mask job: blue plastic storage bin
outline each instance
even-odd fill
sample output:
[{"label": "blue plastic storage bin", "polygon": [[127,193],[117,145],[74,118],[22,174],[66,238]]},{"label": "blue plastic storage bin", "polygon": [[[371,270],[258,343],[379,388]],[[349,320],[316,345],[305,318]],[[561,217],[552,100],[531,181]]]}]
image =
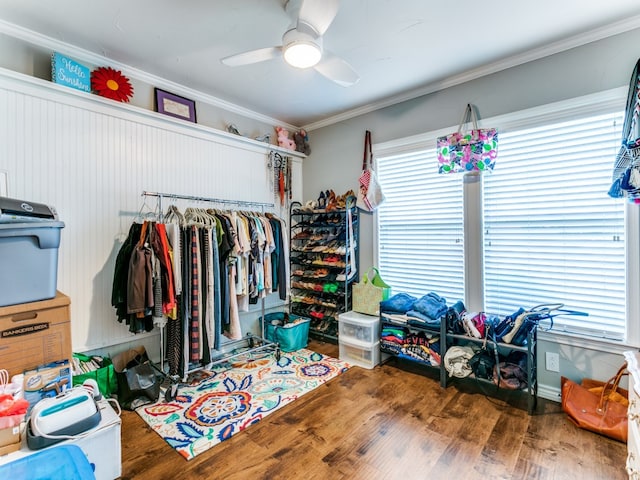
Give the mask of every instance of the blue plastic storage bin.
[{"label": "blue plastic storage bin", "polygon": [[95,480],[95,475],[92,467],[83,451],[77,445],[62,445],[40,451],[34,454],[20,458],[12,462],[0,466],[0,478],[7,479],[52,480]]},{"label": "blue plastic storage bin", "polygon": [[38,301],[55,298],[57,286],[58,254],[61,230],[64,226],[64,222],[54,221],[40,221],[40,222],[0,224],[0,287],[0,306],[5,306]]}]

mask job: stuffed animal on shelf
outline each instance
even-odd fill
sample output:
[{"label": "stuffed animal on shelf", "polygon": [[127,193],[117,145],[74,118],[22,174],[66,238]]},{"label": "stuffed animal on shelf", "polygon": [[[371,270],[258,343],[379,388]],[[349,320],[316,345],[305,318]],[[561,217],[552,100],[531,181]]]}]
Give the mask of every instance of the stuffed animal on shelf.
[{"label": "stuffed animal on shelf", "polygon": [[295,150],[308,156],[311,152],[310,146],[308,142],[308,136],[307,132],[303,129],[302,129],[295,133],[294,134],[294,139],[296,146]]},{"label": "stuffed animal on shelf", "polygon": [[296,150],[296,144],[294,140],[289,138],[289,134],[288,130],[282,127],[278,126],[275,129],[277,134],[277,138],[278,146],[291,150]]}]

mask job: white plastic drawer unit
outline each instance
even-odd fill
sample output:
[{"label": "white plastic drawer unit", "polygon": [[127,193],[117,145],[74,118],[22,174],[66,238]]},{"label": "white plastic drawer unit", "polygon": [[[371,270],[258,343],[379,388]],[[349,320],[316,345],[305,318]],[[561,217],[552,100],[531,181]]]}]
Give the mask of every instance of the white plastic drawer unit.
[{"label": "white plastic drawer unit", "polygon": [[354,340],[368,345],[372,345],[379,341],[379,334],[380,320],[378,316],[372,316],[350,311],[339,314],[339,339],[343,339],[348,342]]},{"label": "white plastic drawer unit", "polygon": [[340,339],[339,346],[339,359],[352,365],[370,369],[372,369],[380,363],[380,354],[379,341],[371,345],[366,345],[360,342],[349,343],[342,339]]}]

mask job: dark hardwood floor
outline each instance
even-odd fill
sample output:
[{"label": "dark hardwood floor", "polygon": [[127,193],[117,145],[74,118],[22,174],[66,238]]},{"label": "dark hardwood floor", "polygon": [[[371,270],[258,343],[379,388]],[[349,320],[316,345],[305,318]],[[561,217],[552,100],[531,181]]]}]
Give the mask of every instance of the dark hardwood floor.
[{"label": "dark hardwood floor", "polygon": [[[526,411],[526,397],[514,393],[501,399],[486,396],[471,383],[441,389],[434,371],[393,360],[372,370],[355,367],[231,438],[189,461],[180,456],[135,413],[125,411],[122,415],[122,479],[323,479],[403,479],[453,479],[457,480],[492,479],[557,479],[604,480],[625,479],[626,445],[595,434],[578,429],[568,422],[559,404],[539,399],[536,413],[530,417]],[[309,349],[337,357],[338,346],[311,340]]]}]

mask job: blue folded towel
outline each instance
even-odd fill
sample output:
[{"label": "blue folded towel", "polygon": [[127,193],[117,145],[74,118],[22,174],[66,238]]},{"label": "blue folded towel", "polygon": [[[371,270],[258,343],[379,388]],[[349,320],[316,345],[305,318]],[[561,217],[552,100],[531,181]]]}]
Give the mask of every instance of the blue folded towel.
[{"label": "blue folded towel", "polygon": [[446,300],[433,292],[430,292],[419,299],[413,304],[413,309],[432,319],[436,320],[442,317],[446,313],[447,309]]},{"label": "blue folded towel", "polygon": [[411,309],[417,298],[405,293],[399,293],[394,295],[388,299],[380,302],[380,311],[388,313],[399,313],[404,314]]},{"label": "blue folded towel", "polygon": [[438,326],[440,325],[440,319],[434,319],[428,316],[417,310],[411,310],[407,312],[407,316],[410,317],[407,322],[410,325],[420,326],[423,325],[431,327]]}]

